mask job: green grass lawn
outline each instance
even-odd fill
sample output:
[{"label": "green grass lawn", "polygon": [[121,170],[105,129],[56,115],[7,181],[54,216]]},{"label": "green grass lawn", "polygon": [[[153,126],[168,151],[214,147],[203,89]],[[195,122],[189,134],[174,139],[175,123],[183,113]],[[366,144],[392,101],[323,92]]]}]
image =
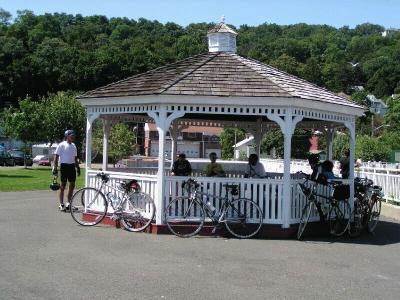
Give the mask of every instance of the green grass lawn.
[{"label": "green grass lawn", "polygon": [[[26,169],[22,167],[0,167],[0,191],[18,191],[41,190],[50,190],[49,186],[52,181],[51,167],[30,167]],[[81,171],[82,173],[80,177],[77,177],[77,187],[79,188],[84,186],[84,177],[85,171],[82,167]]]}]

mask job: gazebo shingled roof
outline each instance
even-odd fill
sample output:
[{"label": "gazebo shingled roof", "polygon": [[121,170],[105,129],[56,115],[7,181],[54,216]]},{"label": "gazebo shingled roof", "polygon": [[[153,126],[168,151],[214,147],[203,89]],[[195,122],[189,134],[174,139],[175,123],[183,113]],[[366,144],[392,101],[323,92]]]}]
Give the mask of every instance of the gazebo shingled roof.
[{"label": "gazebo shingled roof", "polygon": [[354,107],[360,107],[355,103],[334,93],[297,77],[255,60],[245,58],[233,53],[220,52],[199,55],[140,74],[125,79],[88,92],[80,96],[81,99],[88,98],[102,98],[128,96],[153,95],[172,95],[248,97],[274,97],[297,98],[339,104]]}]

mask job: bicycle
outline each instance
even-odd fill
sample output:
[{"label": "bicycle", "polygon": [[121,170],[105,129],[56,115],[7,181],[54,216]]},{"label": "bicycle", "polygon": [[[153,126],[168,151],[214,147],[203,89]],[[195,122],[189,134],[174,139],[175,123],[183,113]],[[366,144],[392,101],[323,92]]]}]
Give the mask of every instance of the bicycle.
[{"label": "bicycle", "polygon": [[[93,226],[98,224],[107,216],[108,207],[111,206],[114,211],[111,217],[114,220],[120,220],[124,228],[129,231],[134,232],[142,231],[150,225],[155,213],[155,206],[152,198],[147,194],[140,191],[140,186],[136,180],[130,180],[121,182],[117,188],[107,184],[110,178],[110,176],[102,172],[96,175],[96,178],[100,178],[101,184],[99,188],[86,187],[79,190],[74,194],[71,200],[71,208],[70,212],[73,219],[79,224],[85,226]],[[122,193],[122,197],[117,195]],[[105,191],[108,187],[108,192]]]},{"label": "bicycle", "polygon": [[348,232],[351,237],[356,237],[360,235],[363,230],[367,229],[371,233],[373,233],[379,221],[380,214],[381,208],[381,202],[383,197],[382,190],[381,186],[374,185],[372,180],[365,178],[355,178],[355,198],[351,221]]},{"label": "bicycle", "polygon": [[[298,183],[298,186],[306,198],[306,205],[303,207],[296,238],[300,240],[310,219],[311,213],[317,211],[321,222],[328,222],[329,230],[330,234],[336,236],[340,236],[344,234],[349,226],[350,221],[351,207],[347,200],[350,195],[349,186],[345,185],[338,181],[333,181],[327,184],[333,187],[330,196],[317,193],[317,182],[312,182],[309,187],[309,180],[308,174],[303,183]],[[328,206],[328,212],[326,213],[323,209],[323,203],[319,200],[320,198],[325,199]]]},{"label": "bicycle", "polygon": [[[263,213],[261,209],[254,201],[244,198],[233,198],[239,195],[238,185],[230,184],[223,185],[226,190],[225,196],[222,197],[198,191],[200,186],[193,178],[183,182],[182,187],[187,190],[188,196],[179,197],[172,200],[166,208],[164,216],[167,225],[170,231],[175,235],[181,237],[190,237],[195,235],[200,232],[204,225],[206,215],[209,217],[214,225],[212,232],[214,234],[218,226],[223,223],[228,231],[234,236],[238,238],[249,238],[255,236],[260,229],[262,224]],[[218,212],[207,199],[215,199],[222,200],[222,204]]]}]

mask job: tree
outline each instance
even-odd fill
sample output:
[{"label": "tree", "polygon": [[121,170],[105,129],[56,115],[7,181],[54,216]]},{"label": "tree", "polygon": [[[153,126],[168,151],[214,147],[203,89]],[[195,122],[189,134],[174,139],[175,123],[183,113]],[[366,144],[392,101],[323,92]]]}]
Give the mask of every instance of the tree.
[{"label": "tree", "polygon": [[7,11],[3,10],[5,9],[0,8],[0,25],[9,25],[12,15]]},{"label": "tree", "polygon": [[[122,123],[118,123],[111,128],[108,144],[108,156],[111,163],[115,164],[121,159],[127,157],[133,153],[133,146],[135,142],[135,135],[130,127],[126,124]],[[103,150],[103,131],[100,122],[95,122],[92,145],[93,150],[98,153],[101,153]]]},{"label": "tree", "polygon": [[245,138],[245,134],[244,130],[235,128],[224,128],[223,132],[221,134],[220,138],[222,154],[222,158],[225,159],[232,159],[234,156],[234,149],[233,147],[235,143],[235,133],[236,135],[236,144]]},{"label": "tree", "polygon": [[350,144],[350,140],[348,135],[344,133],[340,132],[338,132],[335,136],[333,142],[333,159],[338,160],[343,156],[344,150],[349,149]]},{"label": "tree", "polygon": [[132,145],[134,144],[135,136],[133,132],[127,125],[122,123],[118,123],[112,127],[110,134],[109,145],[109,157],[114,166],[117,162],[119,160],[132,154]]},{"label": "tree", "polygon": [[388,128],[389,131],[394,132],[400,133],[400,95],[399,97],[393,98],[388,101],[388,109],[386,114],[384,118],[385,122],[385,123],[391,125]]},{"label": "tree", "polygon": [[364,135],[362,136],[358,136],[356,140],[356,158],[360,158],[364,161],[387,161],[390,157],[390,151],[391,153],[390,145],[383,143],[381,139]]},{"label": "tree", "polygon": [[[311,137],[311,132],[303,129],[296,129],[292,137],[291,157],[300,159],[308,156],[311,145],[310,139]],[[269,131],[265,134],[261,143],[261,152],[266,153],[270,153],[273,148],[275,149],[276,156],[283,157],[284,153],[284,137],[280,129],[275,129]]]},{"label": "tree", "polygon": [[[28,144],[42,141],[44,137],[44,132],[39,129],[44,128],[44,122],[43,105],[39,102],[34,101],[28,97],[19,102],[19,108],[10,107],[5,109],[1,118],[2,121],[0,125],[4,128],[4,132],[7,137],[11,137],[21,141],[25,144],[25,148],[28,148]],[[24,160],[24,164],[26,168],[26,164]]]},{"label": "tree", "polygon": [[42,99],[45,113],[43,119],[44,123],[42,129],[45,135],[45,139],[44,140],[50,144],[63,139],[64,133],[67,129],[73,129],[76,134],[75,142],[78,149],[78,154],[82,146],[83,139],[85,135],[86,117],[85,109],[76,98],[77,93],[71,92],[59,92],[56,94],[51,94],[46,98]]}]

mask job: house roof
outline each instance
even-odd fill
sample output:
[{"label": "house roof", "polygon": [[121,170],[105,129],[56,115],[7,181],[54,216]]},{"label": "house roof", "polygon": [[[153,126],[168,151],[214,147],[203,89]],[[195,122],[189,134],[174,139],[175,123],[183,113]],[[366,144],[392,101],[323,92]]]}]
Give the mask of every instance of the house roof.
[{"label": "house roof", "polygon": [[363,108],[351,101],[332,92],[297,77],[255,60],[242,57],[234,53],[220,52],[199,55],[140,74],[110,84],[85,93],[78,98],[82,99],[137,96],[146,95],[175,95],[234,97],[278,97],[298,99],[304,99],[343,105],[358,108]]},{"label": "house roof", "polygon": [[218,24],[210,30],[209,29],[208,34],[217,33],[231,33],[237,35],[237,34],[233,29],[228,26],[223,22],[222,22]]},{"label": "house roof", "polygon": [[[195,133],[203,133],[206,135],[215,135],[220,136],[223,130],[224,129],[220,127],[216,127],[196,126],[188,126],[188,127],[181,130],[180,132]],[[153,123],[148,123],[149,132],[150,131],[157,131],[157,128],[155,124]]]},{"label": "house roof", "polygon": [[232,147],[236,148],[241,146],[244,145],[248,144],[252,142],[253,142],[254,138],[254,136],[251,136],[243,140],[232,146]]}]

